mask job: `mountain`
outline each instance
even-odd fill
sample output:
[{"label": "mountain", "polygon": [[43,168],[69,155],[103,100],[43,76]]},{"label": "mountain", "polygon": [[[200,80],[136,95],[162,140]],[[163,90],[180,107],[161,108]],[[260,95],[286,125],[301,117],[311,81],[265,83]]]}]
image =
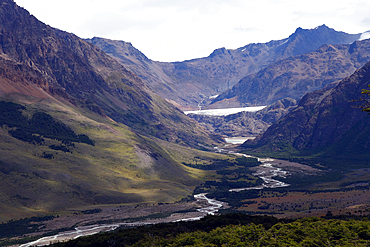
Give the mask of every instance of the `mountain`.
[{"label": "mountain", "polygon": [[[12,61],[18,64],[30,66],[36,72],[41,73],[44,80],[42,87],[48,93],[65,99],[77,106],[84,106],[116,121],[127,125],[131,128],[166,140],[181,142],[196,146],[204,137],[202,133],[200,140],[194,140],[194,131],[198,131],[197,126],[179,111],[153,93],[144,85],[143,81],[116,61],[94,46],[69,33],[50,28],[17,7],[10,7],[15,4],[4,0],[2,4],[3,13],[1,17],[2,25],[2,57],[7,61]],[[182,127],[179,134],[175,124],[190,126],[191,132],[184,131]],[[188,137],[180,140],[178,136]]]},{"label": "mountain", "polygon": [[[1,19],[2,33],[1,52],[3,60],[9,63],[13,62],[14,66],[28,66],[44,80],[38,82],[42,89],[53,96],[62,98],[77,106],[86,107],[117,122],[123,123],[138,131],[152,135],[165,140],[180,142],[194,146],[208,139],[193,122],[178,110],[154,94],[144,85],[143,81],[116,61],[94,46],[80,39],[72,34],[51,28],[38,21],[35,17],[31,16],[25,11],[8,1],[3,1]],[[183,129],[178,133],[176,124],[189,126],[190,132],[186,133]],[[193,136],[197,130],[200,135],[196,141]],[[178,136],[183,136],[188,138],[178,139]]]},{"label": "mountain", "polygon": [[[166,75],[159,63],[151,60],[147,58],[144,54],[134,47],[131,43],[122,41],[111,40],[102,38],[95,37],[91,39],[85,39],[85,41],[93,44],[106,53],[110,55],[115,58],[118,62],[136,74],[155,92],[163,98],[168,99],[173,99],[180,98],[176,101],[178,101],[184,102],[188,100],[177,92],[173,80]],[[174,103],[175,101],[171,101]]]},{"label": "mountain", "polygon": [[208,156],[212,155],[191,148],[205,148],[214,146],[214,137],[172,105],[151,91],[139,77],[95,46],[70,33],[55,29],[39,21],[12,0],[0,0],[0,181],[1,193],[0,200],[0,221],[75,209],[88,208],[93,205],[158,202],[173,202],[189,195],[199,182],[199,174],[181,164],[194,156]]},{"label": "mountain", "polygon": [[248,105],[267,105],[288,97],[298,100],[305,94],[312,91],[320,89],[333,82],[344,78],[350,75],[357,69],[364,65],[370,58],[370,40],[355,41],[351,44],[337,45],[323,45],[316,51],[280,60],[271,64],[257,73],[246,77],[241,80],[231,89],[223,93],[215,99],[210,107],[216,108],[225,107],[232,107]]},{"label": "mountain", "polygon": [[363,166],[367,165],[369,160],[370,138],[369,115],[356,108],[357,104],[352,102],[358,100],[361,96],[361,90],[367,88],[370,83],[370,61],[350,76],[323,89],[306,94],[300,101],[297,107],[284,117],[267,129],[267,131],[251,142],[247,142],[242,146],[258,148],[261,150],[269,150],[277,155],[318,157],[322,159],[330,160],[333,166],[338,168],[346,160],[347,168],[359,164]]},{"label": "mountain", "polygon": [[362,34],[349,34],[342,32],[338,32],[324,25],[312,29],[305,29],[299,28],[288,38],[282,40],[272,41],[265,43],[251,44],[235,49],[227,49],[223,48],[217,49],[208,57],[173,63],[156,62],[149,59],[129,43],[121,41],[115,41],[99,38],[94,38],[86,41],[91,42],[107,53],[114,57],[122,64],[128,67],[147,82],[149,87],[160,96],[170,101],[182,109],[198,108],[198,105],[207,105],[211,102],[210,97],[217,95],[230,88],[247,75],[253,74],[264,68],[270,64],[281,59],[314,51],[324,44],[348,44],[353,42],[359,38]]}]

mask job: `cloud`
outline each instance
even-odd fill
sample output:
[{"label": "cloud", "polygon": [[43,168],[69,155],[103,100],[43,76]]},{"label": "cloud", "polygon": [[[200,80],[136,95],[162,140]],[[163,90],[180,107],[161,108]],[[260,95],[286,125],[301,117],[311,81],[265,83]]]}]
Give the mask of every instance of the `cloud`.
[{"label": "cloud", "polygon": [[363,19],[362,20],[360,23],[363,24],[361,25],[368,28],[369,31],[370,29],[370,18],[365,18]]},{"label": "cloud", "polygon": [[250,43],[266,42],[288,37],[297,27],[312,28],[324,24],[339,31],[354,33],[362,32],[370,29],[368,13],[370,6],[365,0],[299,0],[261,0],[257,1],[247,0],[129,0],[122,1],[116,0],[63,0],[15,0],[17,4],[22,5],[42,21],[52,26],[75,34],[84,38],[97,36],[130,42],[150,58],[155,60],[168,61],[181,60],[207,56],[215,49],[222,47],[231,48],[236,48],[244,46]]}]

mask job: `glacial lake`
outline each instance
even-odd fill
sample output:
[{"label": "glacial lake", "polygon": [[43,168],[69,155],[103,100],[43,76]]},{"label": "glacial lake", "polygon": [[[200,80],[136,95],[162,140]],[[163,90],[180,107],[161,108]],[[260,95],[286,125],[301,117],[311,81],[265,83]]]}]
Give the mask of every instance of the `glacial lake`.
[{"label": "glacial lake", "polygon": [[248,112],[255,112],[263,109],[267,106],[255,106],[251,107],[234,108],[216,109],[201,110],[189,111],[184,111],[185,114],[196,114],[200,115],[217,116],[225,116],[229,115],[234,114],[245,111]]},{"label": "glacial lake", "polygon": [[242,144],[247,140],[252,140],[256,138],[254,137],[227,137],[229,138],[225,138],[226,143],[233,144]]}]

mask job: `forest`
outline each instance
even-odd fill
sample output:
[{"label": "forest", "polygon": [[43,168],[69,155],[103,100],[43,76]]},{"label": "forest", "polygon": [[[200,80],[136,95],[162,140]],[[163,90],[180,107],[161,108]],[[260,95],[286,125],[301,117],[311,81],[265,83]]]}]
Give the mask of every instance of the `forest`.
[{"label": "forest", "polygon": [[26,107],[15,103],[2,101],[0,104],[0,125],[7,125],[9,129],[8,131],[11,136],[22,141],[23,141],[35,144],[44,144],[44,138],[54,139],[62,142],[62,145],[51,145],[50,148],[56,150],[60,150],[66,152],[70,151],[67,146],[73,146],[73,142],[85,143],[90,145],[94,145],[94,141],[84,134],[77,135],[72,129],[63,123],[54,119],[51,115],[43,112],[35,112],[30,119],[22,111],[26,111]]}]

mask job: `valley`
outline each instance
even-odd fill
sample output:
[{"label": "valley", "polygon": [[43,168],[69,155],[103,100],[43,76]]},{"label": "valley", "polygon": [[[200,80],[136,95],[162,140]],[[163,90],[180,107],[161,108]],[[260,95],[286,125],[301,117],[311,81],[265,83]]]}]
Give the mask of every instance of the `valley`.
[{"label": "valley", "polygon": [[[46,25],[12,0],[0,0],[0,246],[36,246],[76,239],[87,240],[124,232],[128,230],[158,228],[176,225],[179,233],[202,226],[210,231],[230,220],[233,224],[253,222],[272,224],[307,217],[365,217],[370,215],[370,129],[368,112],[370,76],[370,41],[365,34],[346,34],[323,25],[312,29],[297,28],[288,38],[263,43],[249,44],[236,49],[219,48],[207,57],[172,63],[153,61],[128,42],[100,38],[82,39],[73,34]],[[144,237],[156,236],[149,232]]]}]

